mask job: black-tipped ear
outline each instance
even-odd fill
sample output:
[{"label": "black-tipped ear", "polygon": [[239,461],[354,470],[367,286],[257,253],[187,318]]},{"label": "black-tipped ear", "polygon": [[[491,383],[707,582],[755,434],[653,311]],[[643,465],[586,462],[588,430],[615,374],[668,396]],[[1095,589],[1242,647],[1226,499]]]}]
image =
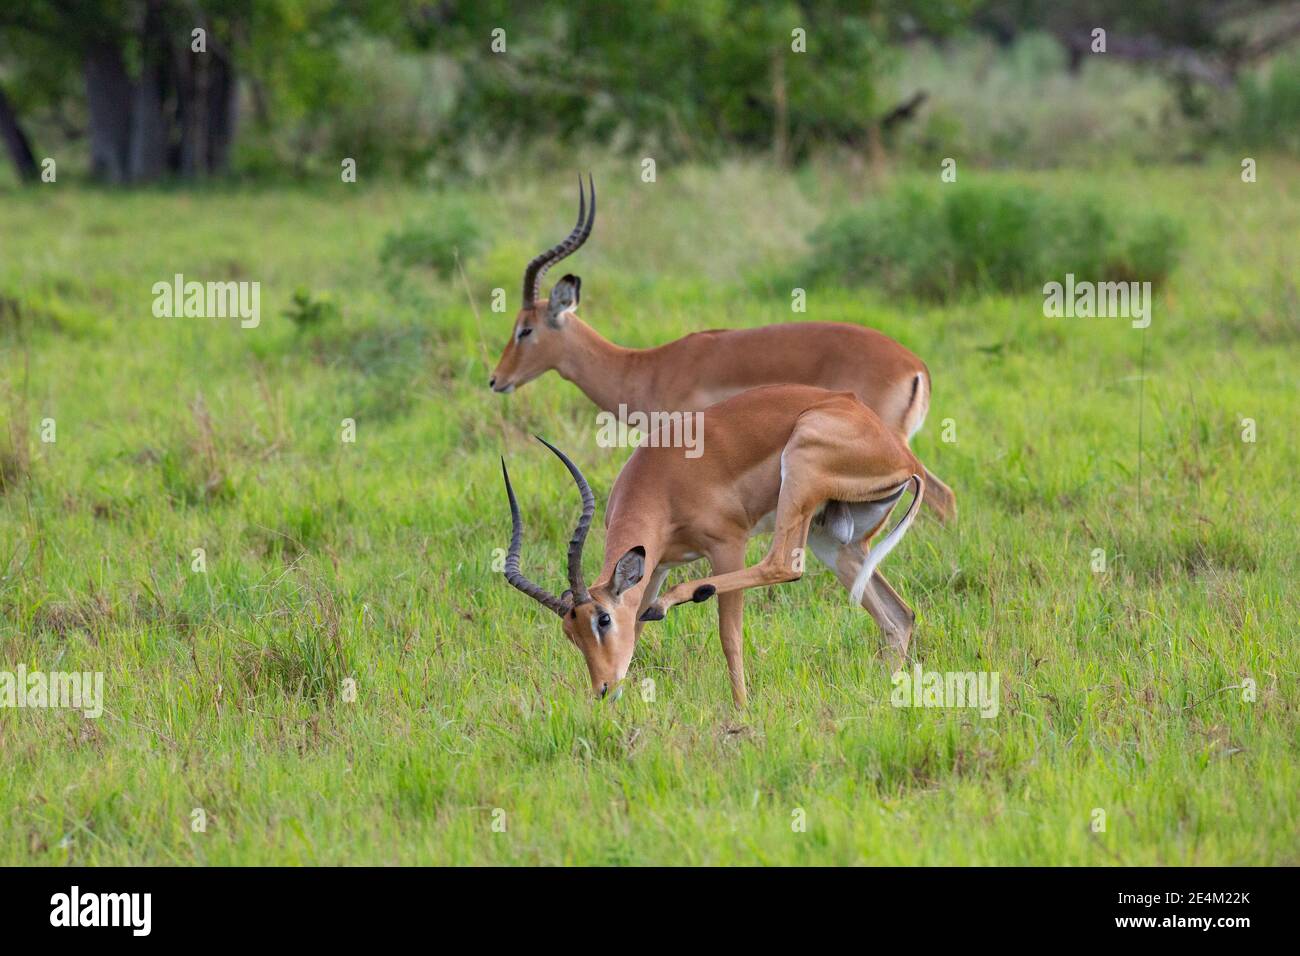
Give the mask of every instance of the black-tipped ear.
[{"label": "black-tipped ear", "polygon": [[547,323],[553,327],[560,327],[564,321],[563,314],[577,308],[580,300],[581,278],[571,274],[566,274],[553,287],[550,294],[547,310]]},{"label": "black-tipped ear", "polygon": [[645,557],[646,553],[644,547],[638,546],[630,550],[620,558],[615,567],[611,583],[611,589],[613,596],[617,598],[626,590],[640,581],[644,575]]}]

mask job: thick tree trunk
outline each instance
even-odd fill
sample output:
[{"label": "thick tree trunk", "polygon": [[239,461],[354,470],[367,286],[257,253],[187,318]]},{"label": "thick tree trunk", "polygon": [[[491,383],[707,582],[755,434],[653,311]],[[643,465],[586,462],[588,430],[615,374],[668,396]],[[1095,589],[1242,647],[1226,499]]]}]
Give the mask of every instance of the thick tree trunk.
[{"label": "thick tree trunk", "polygon": [[0,135],[22,181],[33,181],[38,178],[39,170],[28,138],[21,126],[4,91],[0,88]]},{"label": "thick tree trunk", "polygon": [[149,0],[141,32],[141,72],[135,88],[131,130],[129,175],[133,183],[156,180],[166,172],[169,120],[164,114],[165,69],[169,61],[168,41],[161,0]]},{"label": "thick tree trunk", "polygon": [[204,53],[185,52],[181,55],[177,81],[179,94],[181,134],[178,167],[181,175],[192,178],[225,172],[235,132],[237,86],[235,73],[227,49],[212,42],[210,37],[208,51]]},{"label": "thick tree trunk", "polygon": [[102,181],[115,184],[152,181],[170,172],[185,178],[198,178],[226,171],[235,132],[237,81],[229,49],[212,38],[209,30],[208,50],[195,53],[188,44],[172,43],[178,28],[169,15],[166,0],[147,0],[139,36],[138,79],[133,83],[126,69],[119,39],[93,41],[86,49],[85,64],[93,176]]},{"label": "thick tree trunk", "polygon": [[228,169],[230,152],[234,137],[237,117],[237,87],[235,71],[226,53],[222,50],[214,53],[212,77],[208,87],[208,102],[207,106],[208,132],[207,167],[208,173],[219,174]]},{"label": "thick tree trunk", "polygon": [[128,179],[131,130],[131,85],[118,43],[112,40],[95,40],[86,50],[84,68],[88,105],[92,176],[101,181],[114,184],[124,183]]}]

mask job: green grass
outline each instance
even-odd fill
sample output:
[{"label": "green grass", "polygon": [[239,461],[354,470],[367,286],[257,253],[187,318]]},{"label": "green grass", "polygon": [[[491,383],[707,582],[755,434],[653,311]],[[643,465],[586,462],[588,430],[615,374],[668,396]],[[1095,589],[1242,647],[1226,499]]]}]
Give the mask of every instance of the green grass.
[{"label": "green grass", "polygon": [[[990,721],[968,711],[895,709],[879,633],[824,569],[747,599],[748,711],[732,709],[712,604],[685,607],[646,631],[618,706],[592,704],[584,665],[551,618],[490,570],[509,528],[497,456],[507,454],[528,524],[525,569],[557,586],[576,499],[566,473],[528,434],[546,434],[582,464],[602,504],[626,452],[597,448],[595,414],[573,387],[552,375],[504,398],[484,386],[507,335],[523,263],[572,223],[572,176],[524,176],[452,198],[481,212],[485,251],[465,263],[476,319],[459,276],[381,268],[383,239],[443,202],[414,190],[323,185],[317,191],[104,193],[62,184],[0,195],[0,668],[104,671],[105,716],[0,708],[0,863],[790,863],[1167,864],[1300,863],[1296,471],[1300,165],[1264,157],[1258,184],[1241,184],[1235,164],[1090,173],[997,174],[992,180],[1064,194],[1080,189],[1183,224],[1188,246],[1158,297],[1141,380],[1143,336],[1122,319],[1044,319],[1041,295],[961,297],[940,307],[836,287],[811,289],[806,318],[872,324],[916,350],[933,370],[934,402],[916,451],[960,496],[956,526],[919,520],[884,568],[920,617],[912,650],[927,669],[999,672],[1002,711]],[[583,316],[618,342],[648,346],[696,329],[790,321],[789,293],[763,292],[759,279],[807,253],[806,233],[871,187],[825,165],[784,176],[757,165],[667,170],[643,185],[632,163],[597,169],[601,212],[593,242],[566,266],[584,277]],[[150,286],[174,275],[262,282],[262,326],[246,331],[234,320],[153,318]],[[302,332],[284,315],[300,288],[340,309]],[[495,286],[511,297],[508,316],[488,310]],[[1258,442],[1240,441],[1240,418],[1257,420]],[[342,419],[356,419],[356,444],[340,442]],[[587,550],[592,571],[602,547],[598,522]],[[42,419],[56,419],[57,442],[40,442]],[[1108,572],[1092,573],[1092,549],[1107,550]],[[206,549],[207,573],[190,571],[196,547]],[[193,809],[207,812],[207,832],[191,832]],[[1106,810],[1106,832],[1091,832],[1093,808]],[[635,691],[646,677],[657,683],[653,703]],[[955,422],[957,443],[940,441],[944,418]],[[904,181],[940,190],[937,172]],[[1252,703],[1236,688],[1247,677],[1259,688]]]}]

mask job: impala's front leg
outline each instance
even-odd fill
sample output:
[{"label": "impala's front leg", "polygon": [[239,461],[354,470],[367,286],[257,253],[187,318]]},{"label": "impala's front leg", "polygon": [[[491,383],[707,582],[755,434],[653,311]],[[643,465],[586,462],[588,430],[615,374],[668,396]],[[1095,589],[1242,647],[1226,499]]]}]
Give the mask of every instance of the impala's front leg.
[{"label": "impala's front leg", "polygon": [[[743,658],[743,592],[736,591],[719,595],[718,604],[719,634],[728,669],[735,706],[742,709],[747,703]],[[744,570],[745,544],[743,539],[713,550],[709,556],[711,571],[720,574]]]}]

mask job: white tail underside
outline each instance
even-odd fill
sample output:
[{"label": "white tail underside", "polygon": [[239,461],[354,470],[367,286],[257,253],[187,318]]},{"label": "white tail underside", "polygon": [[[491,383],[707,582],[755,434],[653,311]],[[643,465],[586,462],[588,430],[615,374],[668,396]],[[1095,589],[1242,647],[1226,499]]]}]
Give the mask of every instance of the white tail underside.
[{"label": "white tail underside", "polygon": [[902,519],[869,553],[853,584],[851,594],[854,605],[860,605],[868,582],[877,567],[897,544],[909,527],[914,517],[922,496],[922,486],[919,476],[913,475],[911,479],[914,486],[914,497]]}]

